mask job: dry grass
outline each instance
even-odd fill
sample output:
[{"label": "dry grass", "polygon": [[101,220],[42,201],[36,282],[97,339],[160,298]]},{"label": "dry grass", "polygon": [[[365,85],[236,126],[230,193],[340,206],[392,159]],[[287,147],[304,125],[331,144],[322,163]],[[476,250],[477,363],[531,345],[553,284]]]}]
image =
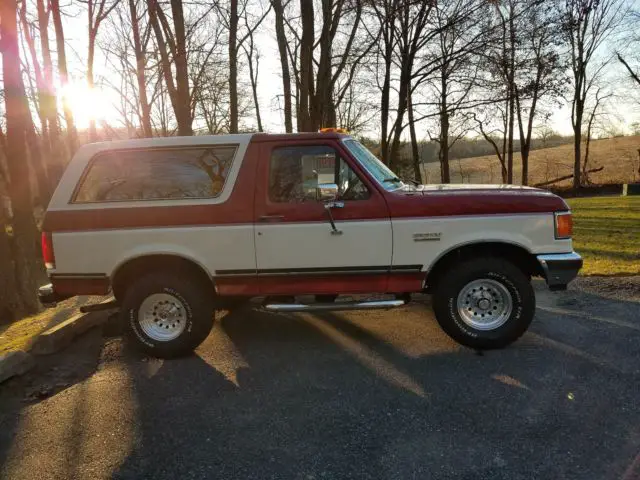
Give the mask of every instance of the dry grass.
[{"label": "dry grass", "polygon": [[54,308],[45,310],[36,315],[28,317],[6,325],[0,325],[0,356],[10,351],[20,349],[29,350],[38,335],[44,331],[66,320],[76,313],[78,308],[84,304],[101,301],[103,297],[92,297],[82,296],[72,298],[61,303]]},{"label": "dry grass", "polygon": [[[640,181],[640,161],[638,149],[640,149],[640,136],[629,136],[591,141],[589,168],[604,166],[604,170],[589,176],[592,183],[600,184],[615,183],[634,183]],[[531,185],[573,173],[573,143],[556,147],[532,151],[530,155],[529,181]],[[453,183],[501,183],[500,165],[496,156],[478,157],[449,161]],[[424,183],[440,183],[439,163],[435,162],[424,165]],[[514,157],[514,180],[519,184],[521,177],[521,159],[518,152]],[[555,186],[568,185],[570,180],[555,185]]]}]

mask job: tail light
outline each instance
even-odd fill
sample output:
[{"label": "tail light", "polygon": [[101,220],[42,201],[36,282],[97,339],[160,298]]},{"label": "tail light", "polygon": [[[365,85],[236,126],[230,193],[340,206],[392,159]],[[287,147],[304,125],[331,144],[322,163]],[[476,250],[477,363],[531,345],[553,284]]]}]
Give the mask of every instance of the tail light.
[{"label": "tail light", "polygon": [[52,234],[49,232],[42,232],[41,239],[42,251],[42,255],[45,266],[48,269],[55,269],[55,259],[53,247]]},{"label": "tail light", "polygon": [[568,239],[572,237],[573,225],[572,216],[571,212],[555,212],[555,239]]}]

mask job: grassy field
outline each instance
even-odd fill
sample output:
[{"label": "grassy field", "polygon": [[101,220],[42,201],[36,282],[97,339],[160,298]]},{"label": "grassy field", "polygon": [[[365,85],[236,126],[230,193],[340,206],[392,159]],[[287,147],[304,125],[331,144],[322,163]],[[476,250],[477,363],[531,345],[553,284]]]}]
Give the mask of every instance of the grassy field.
[{"label": "grassy field", "polygon": [[[590,149],[590,168],[604,166],[603,171],[592,174],[590,178],[593,183],[632,183],[640,181],[640,161],[638,149],[640,149],[640,136],[627,136],[592,141]],[[573,143],[552,148],[533,150],[530,155],[530,181],[531,185],[573,173]],[[450,167],[453,183],[501,183],[500,165],[496,156],[492,155],[450,161]],[[424,165],[424,183],[440,183],[439,163],[435,162]],[[518,152],[514,157],[514,179],[519,183],[521,174],[521,160]],[[569,185],[570,180],[554,185],[556,186]]]},{"label": "grassy field", "polygon": [[574,249],[583,256],[585,262],[581,275],[607,275],[640,274],[640,196],[633,197],[610,197],[578,198],[568,200],[574,216]]}]

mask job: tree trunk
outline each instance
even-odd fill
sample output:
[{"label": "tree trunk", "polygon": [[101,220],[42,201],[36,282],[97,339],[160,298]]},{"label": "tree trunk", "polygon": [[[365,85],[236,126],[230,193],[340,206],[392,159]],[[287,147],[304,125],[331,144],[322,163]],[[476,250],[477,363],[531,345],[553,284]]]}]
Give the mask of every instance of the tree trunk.
[{"label": "tree trunk", "polygon": [[389,165],[391,166],[397,159],[403,127],[404,115],[406,111],[408,102],[410,74],[409,71],[408,59],[405,58],[405,62],[403,62],[403,66],[400,77],[400,82],[398,98],[398,107],[393,129],[394,133],[390,151]]},{"label": "tree trunk", "polygon": [[388,141],[389,136],[388,131],[390,100],[390,94],[391,72],[392,61],[391,57],[392,53],[392,46],[385,45],[385,68],[384,77],[381,95],[381,153],[382,161],[386,164],[388,164],[390,155]]},{"label": "tree trunk", "polygon": [[448,89],[446,72],[448,67],[445,63],[442,68],[441,73],[441,85],[440,124],[439,147],[439,157],[441,172],[441,182],[447,184],[451,182],[450,176],[449,159],[449,140],[450,116],[448,110]]},{"label": "tree trunk", "polygon": [[238,18],[238,0],[230,0],[229,36],[228,54],[229,56],[229,90],[230,112],[230,133],[238,133],[238,102],[237,79],[237,55],[238,51],[237,42]]},{"label": "tree trunk", "polygon": [[313,131],[310,107],[310,101],[313,97],[312,93],[313,63],[314,25],[314,18],[313,3],[306,0],[301,0],[300,6],[301,10],[302,26],[302,32],[300,48],[300,83],[298,121],[298,132],[305,132]]},{"label": "tree trunk", "polygon": [[174,26],[175,52],[174,59],[174,63],[176,75],[176,85],[175,83],[177,105],[174,105],[176,118],[178,125],[178,134],[182,136],[189,136],[193,135],[192,124],[191,109],[186,48],[185,27],[183,11],[182,0],[171,0],[171,7]]},{"label": "tree trunk", "polygon": [[331,33],[332,17],[332,0],[322,0],[322,28],[319,41],[320,50],[316,80],[315,95],[310,95],[313,101],[310,106],[310,119],[311,131],[315,131],[323,127],[331,127],[336,126],[335,112],[331,113],[333,100],[331,91],[332,63]]},{"label": "tree trunk", "polygon": [[26,148],[27,135],[26,120],[24,116],[24,101],[26,97],[21,78],[19,50],[17,32],[17,7],[16,0],[3,0],[0,4],[0,37],[3,43],[2,66],[5,97],[6,133],[6,161],[9,175],[8,190],[11,201],[13,234],[11,240],[13,247],[12,256],[15,268],[14,273],[15,282],[20,289],[19,293],[27,312],[35,312],[38,307],[35,296],[36,282],[36,260],[38,256],[35,248],[37,231],[32,211],[32,198]]},{"label": "tree trunk", "polygon": [[250,77],[252,92],[256,114],[257,126],[259,132],[263,132],[263,129],[260,110],[257,87],[259,68],[259,56],[256,57],[256,63],[254,69],[253,59],[254,45],[253,38],[253,34],[250,34],[249,43],[249,50],[247,53],[247,57]]},{"label": "tree trunk", "polygon": [[590,146],[592,135],[593,122],[594,122],[600,102],[599,94],[600,90],[596,91],[596,102],[592,111],[590,115],[587,127],[585,147],[585,153],[583,162],[582,167],[582,175],[583,181],[587,184],[591,183],[590,182],[588,174],[588,166]]},{"label": "tree trunk", "polygon": [[[28,124],[29,132],[29,146],[31,154],[31,158],[35,173],[38,187],[38,203],[45,208],[50,198],[52,187],[45,164],[46,161],[50,161],[50,145],[46,117],[43,104],[46,103],[46,96],[44,82],[33,39],[30,33],[26,15],[26,2],[22,7],[20,14],[23,30],[23,35],[27,43],[33,65],[36,82],[38,100],[37,105],[37,109],[41,125],[42,142],[37,136],[27,98],[23,98],[23,108],[25,112],[25,120]],[[24,83],[21,88],[24,90]]]},{"label": "tree trunk", "polygon": [[[51,14],[52,12],[56,38],[56,44],[58,60],[58,66],[61,88],[64,89],[68,84],[68,74],[65,47],[64,33],[59,3],[59,0],[51,0]],[[67,140],[69,152],[69,156],[73,155],[77,149],[77,135],[73,115],[67,100],[63,94],[63,108],[65,120],[67,127]]]},{"label": "tree trunk", "polygon": [[574,192],[578,191],[581,185],[581,147],[582,133],[581,129],[584,109],[584,103],[579,99],[577,99],[575,107],[575,121],[573,126],[574,134],[574,167],[573,188]]},{"label": "tree trunk", "polygon": [[413,94],[409,93],[408,104],[407,108],[412,152],[412,165],[413,167],[415,180],[421,184],[422,182],[421,166],[421,162],[416,133],[414,119],[412,99],[412,95]]},{"label": "tree trunk", "polygon": [[146,88],[145,69],[145,55],[140,38],[139,21],[136,5],[136,0],[129,0],[129,6],[132,26],[132,30],[136,60],[136,73],[141,113],[141,121],[143,132],[143,136],[148,138],[153,136],[150,115],[150,106],[148,100]]},{"label": "tree trunk", "polygon": [[[92,92],[94,88],[94,76],[93,69],[94,65],[95,43],[97,31],[89,25],[88,49],[87,66],[87,86],[89,91]],[[95,118],[91,116],[89,124],[89,142],[97,142],[97,135]]]},{"label": "tree trunk", "polygon": [[61,163],[63,154],[60,139],[60,131],[58,123],[57,104],[57,97],[53,83],[53,69],[48,32],[49,18],[44,6],[44,0],[37,0],[37,10],[41,52],[43,60],[43,95],[41,108],[47,121],[49,145],[49,157],[46,158],[48,174],[52,189],[57,183],[57,181],[61,174],[62,167]]},{"label": "tree trunk", "polygon": [[284,16],[282,0],[271,0],[275,15],[275,24],[276,36],[280,57],[283,85],[284,107],[284,113],[285,131],[290,134],[293,130],[292,125],[291,82],[289,69],[289,65],[287,53],[287,41],[284,28]]},{"label": "tree trunk", "polygon": [[515,102],[515,35],[516,35],[514,23],[514,13],[513,3],[510,3],[510,10],[509,19],[510,41],[509,75],[508,79],[509,99],[508,142],[507,165],[507,184],[513,184],[513,156],[514,150],[513,146],[514,138]]}]

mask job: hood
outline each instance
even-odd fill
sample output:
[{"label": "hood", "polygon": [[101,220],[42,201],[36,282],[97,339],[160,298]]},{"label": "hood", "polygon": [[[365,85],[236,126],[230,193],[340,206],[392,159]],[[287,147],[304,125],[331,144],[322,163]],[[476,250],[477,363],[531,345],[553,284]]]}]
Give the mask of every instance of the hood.
[{"label": "hood", "polygon": [[480,215],[501,214],[536,213],[548,213],[568,210],[568,206],[563,199],[546,190],[516,185],[462,184],[424,185],[413,186],[404,184],[402,188],[389,192],[389,200],[392,216],[416,216]]}]

